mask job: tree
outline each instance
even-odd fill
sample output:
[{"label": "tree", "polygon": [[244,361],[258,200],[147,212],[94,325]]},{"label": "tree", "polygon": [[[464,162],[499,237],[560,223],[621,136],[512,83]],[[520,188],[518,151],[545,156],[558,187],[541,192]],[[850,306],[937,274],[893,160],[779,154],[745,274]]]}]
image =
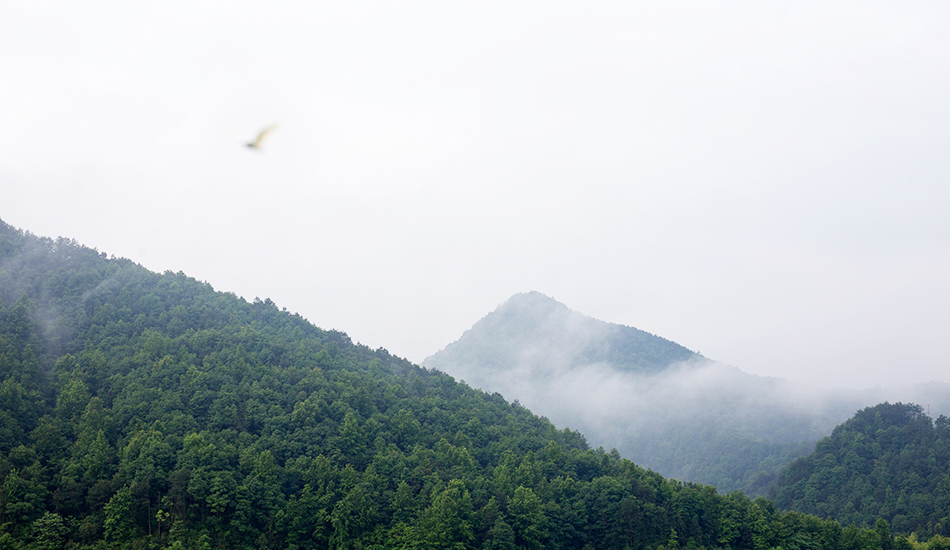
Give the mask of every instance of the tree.
[{"label": "tree", "polygon": [[46,512],[43,516],[35,521],[33,525],[33,534],[35,542],[35,548],[38,550],[58,550],[63,548],[67,527],[63,519],[59,514]]},{"label": "tree", "polygon": [[105,514],[104,526],[105,538],[110,541],[117,542],[123,542],[129,540],[132,536],[134,532],[134,526],[131,513],[133,497],[131,491],[127,487],[123,487],[112,497],[106,505],[104,510]]},{"label": "tree", "polygon": [[517,546],[530,550],[543,548],[543,542],[547,535],[546,524],[546,519],[542,511],[541,501],[531,489],[520,485],[515,491],[508,504],[508,509],[516,539]]},{"label": "tree", "polygon": [[514,529],[499,516],[496,520],[481,548],[483,550],[516,550]]}]

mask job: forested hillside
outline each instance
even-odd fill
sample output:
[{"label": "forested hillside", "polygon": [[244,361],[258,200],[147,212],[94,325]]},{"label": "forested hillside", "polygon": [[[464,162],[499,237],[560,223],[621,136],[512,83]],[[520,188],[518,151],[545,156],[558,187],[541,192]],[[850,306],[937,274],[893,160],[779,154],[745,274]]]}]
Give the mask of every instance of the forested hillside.
[{"label": "forested hillside", "polygon": [[[562,429],[497,395],[476,391],[443,374],[417,367],[384,351],[356,345],[340,332],[321,330],[267,300],[249,302],[178,273],[154,274],[127,260],[111,258],[65,239],[49,240],[0,224],[0,548],[367,548],[460,549],[789,548],[893,549],[929,546],[891,535],[884,523],[869,531],[801,514],[777,512],[769,500],[718,495],[712,487],[672,482],[602,449],[590,450],[580,434]],[[936,538],[928,548],[948,548],[946,539]]]},{"label": "forested hillside", "polygon": [[894,529],[903,532],[916,532],[921,536],[950,533],[950,420],[941,415],[934,421],[918,405],[884,403],[858,412],[853,418],[836,428],[830,437],[822,438],[811,455],[791,463],[774,495],[778,507],[837,519],[841,522],[867,526],[874,525],[879,517],[888,520]]}]

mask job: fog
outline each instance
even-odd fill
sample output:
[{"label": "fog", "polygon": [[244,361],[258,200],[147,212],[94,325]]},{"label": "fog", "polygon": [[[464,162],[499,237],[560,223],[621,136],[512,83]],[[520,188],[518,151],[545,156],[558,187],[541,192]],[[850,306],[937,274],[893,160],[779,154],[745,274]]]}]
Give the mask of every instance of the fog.
[{"label": "fog", "polygon": [[[157,271],[180,271],[247,299],[268,298],[324,328],[346,331],[352,339],[418,361],[445,346],[481,315],[515,292],[538,289],[600,319],[660,334],[742,371],[823,386],[867,387],[948,379],[950,323],[950,215],[950,162],[950,5],[931,2],[666,3],[496,2],[457,4],[430,2],[269,3],[238,1],[136,3],[11,0],[0,5],[0,219],[41,236],[64,236]],[[244,145],[273,121],[279,124],[256,152]]]},{"label": "fog", "polygon": [[[584,434],[592,446],[615,449],[638,464],[677,479],[717,485],[725,493],[738,488],[753,495],[766,494],[774,477],[757,480],[761,476],[774,473],[791,459],[813,451],[815,442],[861,409],[887,401],[919,404],[933,417],[950,414],[950,384],[938,383],[854,391],[850,389],[824,390],[780,379],[756,377],[710,360],[675,365],[660,374],[642,375],[620,372],[608,363],[582,365],[543,376],[535,364],[524,363],[509,371],[492,373],[487,379],[464,369],[448,369],[451,374],[480,388],[499,393],[548,418],[559,428],[569,427]],[[734,453],[751,462],[746,468],[736,462],[733,473],[717,475]]]},{"label": "fog", "polygon": [[[465,369],[447,369],[448,373],[478,388],[499,393],[550,419],[560,427],[570,427],[583,432],[594,446],[619,447],[624,445],[623,438],[648,428],[657,429],[659,423],[701,422],[711,425],[731,419],[742,421],[743,427],[761,439],[779,442],[815,440],[830,433],[832,428],[852,416],[857,410],[886,401],[920,404],[932,417],[950,414],[950,384],[934,383],[861,390],[843,389],[822,389],[782,379],[760,377],[743,373],[735,368],[711,361],[676,364],[660,374],[642,375],[620,372],[608,363],[582,365],[543,375],[534,363],[522,364],[504,373],[494,373],[487,378]],[[781,418],[782,426],[776,426],[777,418]]]},{"label": "fog", "polygon": [[[714,484],[724,491],[741,489],[753,494],[765,494],[778,469],[792,459],[813,450],[815,442],[859,410],[885,401],[917,403],[933,416],[950,413],[950,384],[936,383],[856,390],[847,388],[827,389],[775,377],[759,377],[698,355],[656,368],[669,351],[681,353],[679,346],[660,337],[593,319],[538,293],[517,294],[465,331],[461,338],[425,361],[424,366],[441,370],[477,388],[498,393],[551,420],[557,427],[579,430],[593,447],[617,448],[623,456],[672,478]],[[615,350],[625,350],[617,360],[586,361],[616,355]]]}]

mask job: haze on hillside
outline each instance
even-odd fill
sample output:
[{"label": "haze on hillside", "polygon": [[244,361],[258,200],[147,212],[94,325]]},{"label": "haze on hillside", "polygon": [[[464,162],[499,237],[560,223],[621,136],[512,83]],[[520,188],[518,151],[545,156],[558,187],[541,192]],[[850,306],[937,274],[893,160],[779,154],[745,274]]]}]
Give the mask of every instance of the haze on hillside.
[{"label": "haze on hillside", "polygon": [[[358,341],[419,362],[459,336],[473,321],[514,293],[537,288],[600,320],[648,329],[749,373],[819,384],[859,387],[947,379],[950,325],[950,184],[950,3],[843,0],[839,2],[312,2],[208,1],[118,2],[0,1],[0,218],[39,235],[66,236],[115,256],[131,258],[156,272],[181,271],[245,298],[270,298],[318,325],[345,331]],[[265,126],[280,121],[258,152],[244,146]]]},{"label": "haze on hillside", "polygon": [[[67,238],[42,238],[0,222],[0,460],[3,530],[0,540],[5,548],[137,549],[144,548],[336,548],[517,549],[640,548],[646,549],[773,548],[824,548],[830,550],[945,549],[950,538],[891,533],[882,521],[871,530],[780,511],[770,502],[737,494],[717,495],[712,487],[665,479],[611,452],[590,449],[580,432],[558,428],[519,405],[458,383],[446,374],[416,366],[381,349],[354,344],[344,332],[323,330],[267,300],[248,301],[178,272],[154,273],[127,259],[112,258]],[[950,483],[938,494],[913,499],[912,512],[941,511]],[[901,492],[900,511],[910,511]]]},{"label": "haze on hillside", "polygon": [[438,369],[481,389],[499,393],[552,420],[556,425],[581,430],[592,444],[620,450],[621,454],[668,477],[716,485],[722,492],[741,489],[753,494],[764,494],[782,465],[813,450],[815,442],[863,407],[887,400],[929,404],[936,414],[950,412],[950,385],[937,383],[866,390],[825,390],[780,378],[759,377],[703,357],[678,344],[638,329],[603,322],[581,314],[536,291],[515,295],[472,326],[459,339],[423,362],[426,367]]}]

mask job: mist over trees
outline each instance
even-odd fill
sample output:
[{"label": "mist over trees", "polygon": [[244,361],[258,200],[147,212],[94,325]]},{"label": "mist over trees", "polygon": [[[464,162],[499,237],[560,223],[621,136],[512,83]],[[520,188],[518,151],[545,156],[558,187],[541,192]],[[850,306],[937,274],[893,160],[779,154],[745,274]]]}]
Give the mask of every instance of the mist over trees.
[{"label": "mist over trees", "polygon": [[0,548],[151,549],[271,548],[308,549],[587,549],[819,548],[849,550],[935,550],[950,547],[950,539],[936,536],[926,544],[891,532],[885,521],[868,530],[795,512],[781,513],[771,502],[734,493],[722,497],[713,487],[669,480],[601,448],[592,451],[580,433],[561,428],[500,396],[472,389],[439,372],[418,367],[379,349],[353,344],[345,334],[316,327],[265,299],[249,302],[178,273],[154,274],[128,260],[111,258],[66,239],[41,239],[0,223]]},{"label": "mist over trees", "polygon": [[668,340],[633,328],[607,323],[577,313],[552,298],[533,292],[514,296],[478,322],[458,340],[422,362],[427,367],[444,371],[478,388],[502,394],[551,419],[557,426],[568,426],[585,434],[592,444],[618,449],[622,456],[671,478],[717,486],[723,494],[739,489],[752,496],[765,495],[789,462],[812,451],[816,442],[860,408],[886,399],[925,400],[939,410],[950,410],[950,385],[935,383],[908,388],[853,390],[823,390],[777,378],[755,376],[710,360]]}]

